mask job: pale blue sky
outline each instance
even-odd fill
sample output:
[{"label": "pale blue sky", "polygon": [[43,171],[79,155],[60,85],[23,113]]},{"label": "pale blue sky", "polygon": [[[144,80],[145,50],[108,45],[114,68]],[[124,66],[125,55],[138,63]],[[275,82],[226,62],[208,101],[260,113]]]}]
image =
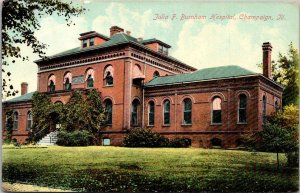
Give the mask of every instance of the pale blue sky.
[{"label": "pale blue sky", "polygon": [[[272,43],[273,47],[272,59],[276,60],[279,52],[286,53],[289,43],[293,42],[296,47],[299,48],[299,5],[294,3],[270,2],[256,3],[236,2],[232,3],[216,2],[211,3],[198,1],[187,2],[179,1],[175,2],[167,1],[143,2],[139,1],[121,2],[106,2],[94,0],[75,1],[85,6],[88,10],[85,14],[73,19],[76,25],[68,28],[63,19],[56,16],[47,16],[41,19],[41,28],[35,35],[49,45],[46,55],[52,55],[59,52],[76,47],[80,45],[78,38],[80,33],[88,31],[94,30],[105,35],[109,35],[109,28],[113,25],[117,25],[131,32],[133,37],[156,38],[161,40],[172,46],[170,53],[173,56],[186,63],[199,69],[209,67],[228,65],[238,65],[254,71],[260,72],[256,65],[262,61],[261,47],[262,43],[268,41]],[[30,62],[24,62],[18,61],[18,63],[9,67],[12,73],[13,83],[16,88],[20,89],[20,83],[24,81],[29,83],[29,91],[35,91],[37,85],[36,80],[37,66],[33,61],[39,58],[32,53],[31,49],[22,46],[24,52],[23,53],[30,56]],[[243,20],[239,19],[240,14],[245,14],[249,16],[272,16],[273,20],[264,21],[252,20]],[[188,20],[180,21],[179,17],[183,14],[188,15],[199,15],[208,17],[204,20]],[[208,19],[215,14],[221,16],[235,16],[237,20],[216,20]],[[155,14],[163,15],[171,17],[175,13],[178,19],[154,20]],[[284,15],[285,20],[276,20],[279,14]]]}]

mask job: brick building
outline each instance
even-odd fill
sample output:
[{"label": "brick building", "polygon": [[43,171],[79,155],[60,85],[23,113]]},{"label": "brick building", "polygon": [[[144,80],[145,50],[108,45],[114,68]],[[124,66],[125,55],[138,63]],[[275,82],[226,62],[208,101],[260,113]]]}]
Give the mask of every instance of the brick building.
[{"label": "brick building", "polygon": [[[280,108],[282,97],[282,87],[270,79],[271,75],[271,55],[272,47],[270,43],[263,43],[262,49],[263,53],[263,74],[255,73],[238,66],[225,66],[198,70],[170,56],[168,50],[171,46],[157,39],[150,39],[146,40],[132,37],[128,31],[124,33],[122,28],[114,26],[110,28],[110,38],[93,31],[80,34],[78,47],[49,57],[45,60],[39,60],[35,61],[38,67],[38,82],[37,91],[49,94],[53,103],[59,102],[68,103],[72,89],[84,89],[96,88],[101,94],[105,106],[111,117],[102,133],[101,141],[103,145],[120,145],[128,129],[136,127],[150,127],[154,131],[158,132],[170,138],[179,137],[186,137],[190,139],[193,147],[209,147],[213,145],[221,145],[225,147],[234,147],[240,144],[241,134],[248,129],[261,130],[263,122],[263,115],[268,115]],[[27,83],[22,83],[22,95],[3,103],[3,131],[5,137],[5,112],[9,109],[14,110],[14,126],[13,137],[22,143],[27,138],[27,134],[33,121],[30,110],[32,93],[27,93]]]}]

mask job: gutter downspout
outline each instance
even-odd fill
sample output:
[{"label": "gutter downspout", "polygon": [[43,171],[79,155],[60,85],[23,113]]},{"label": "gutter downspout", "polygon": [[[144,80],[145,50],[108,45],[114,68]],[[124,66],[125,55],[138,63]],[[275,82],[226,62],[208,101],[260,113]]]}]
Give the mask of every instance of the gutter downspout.
[{"label": "gutter downspout", "polygon": [[[144,113],[145,109],[145,104],[144,95],[145,91],[144,86],[145,80],[143,80],[142,93],[142,127],[143,129],[145,125],[144,121],[145,123],[144,119],[145,121],[145,111]],[[145,59],[144,62],[144,75],[146,78],[146,68]],[[145,53],[145,57],[147,57],[147,53]]]}]

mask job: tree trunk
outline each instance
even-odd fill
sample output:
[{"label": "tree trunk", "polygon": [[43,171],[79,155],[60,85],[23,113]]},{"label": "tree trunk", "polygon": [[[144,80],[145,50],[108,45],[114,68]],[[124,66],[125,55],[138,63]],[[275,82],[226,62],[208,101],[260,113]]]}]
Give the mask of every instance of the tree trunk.
[{"label": "tree trunk", "polygon": [[279,154],[277,150],[277,170],[279,170]]}]

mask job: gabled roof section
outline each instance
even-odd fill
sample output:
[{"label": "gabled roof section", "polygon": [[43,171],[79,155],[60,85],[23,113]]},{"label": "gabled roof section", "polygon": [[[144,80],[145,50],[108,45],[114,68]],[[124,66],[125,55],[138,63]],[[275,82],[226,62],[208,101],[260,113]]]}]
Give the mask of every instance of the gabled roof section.
[{"label": "gabled roof section", "polygon": [[238,66],[232,65],[230,66],[224,66],[209,68],[202,69],[191,73],[175,75],[169,76],[157,77],[148,82],[145,86],[148,87],[152,87],[156,86],[173,84],[184,83],[201,81],[214,79],[218,79],[235,77],[251,75],[259,75],[259,73],[256,73]]},{"label": "gabled roof section", "polygon": [[26,94],[25,94],[11,99],[6,101],[4,101],[4,103],[8,103],[23,102],[32,100],[32,97],[35,92],[31,92]]},{"label": "gabled roof section", "polygon": [[168,48],[171,48],[171,46],[155,38],[151,38],[153,39],[149,39],[141,41],[141,43],[145,45],[148,44],[153,43],[157,43],[162,45]]}]

